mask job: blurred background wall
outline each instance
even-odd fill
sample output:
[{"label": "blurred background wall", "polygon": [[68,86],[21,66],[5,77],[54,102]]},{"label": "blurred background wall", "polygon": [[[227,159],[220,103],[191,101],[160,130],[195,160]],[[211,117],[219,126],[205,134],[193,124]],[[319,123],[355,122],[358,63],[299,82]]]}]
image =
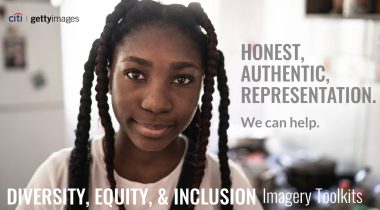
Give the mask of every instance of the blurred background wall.
[{"label": "blurred background wall", "polygon": [[[54,151],[67,146],[67,137],[65,131],[65,117],[63,91],[62,68],[61,28],[59,24],[53,24],[48,27],[37,24],[33,25],[20,23],[10,24],[7,18],[17,12],[30,15],[41,15],[41,11],[48,14],[60,14],[59,8],[54,8],[47,2],[20,2],[0,2],[1,7],[6,9],[5,17],[0,20],[0,111],[0,161],[1,173],[0,184],[1,188],[0,195],[0,209],[15,209],[11,206],[7,206],[6,197],[7,199],[6,188],[24,188],[33,173],[46,157]],[[26,64],[12,64],[6,65],[5,53],[6,37],[12,37],[15,41],[20,40],[20,50]]]},{"label": "blurred background wall", "polygon": [[[379,68],[380,60],[380,19],[370,17],[348,18],[313,15],[305,15],[306,1],[302,0],[227,0],[200,1],[214,23],[219,39],[219,46],[225,54],[231,95],[231,117],[229,135],[231,142],[235,143],[244,138],[265,138],[267,148],[271,154],[280,156],[300,152],[311,153],[330,158],[337,162],[337,173],[353,173],[365,166],[370,166],[372,175],[378,179],[374,183],[380,183],[380,169],[378,148],[380,148],[380,106],[376,104],[294,104],[290,105],[278,104],[241,104],[241,73],[243,65],[248,63],[241,60],[241,44],[246,43],[294,43],[301,44],[301,53],[309,64],[324,64],[328,70],[328,75],[333,84],[343,84],[347,86],[372,86],[374,99],[380,102]],[[0,209],[8,210],[15,208],[6,205],[6,189],[24,187],[35,170],[52,152],[64,147],[72,146],[78,109],[83,67],[93,40],[99,36],[105,21],[105,16],[110,13],[118,1],[114,0],[110,1],[70,0],[54,1],[59,7],[51,7],[51,2],[42,0],[28,1],[8,1],[0,0],[0,6],[5,9],[4,18],[0,19],[0,37],[2,41],[12,31],[23,37],[26,65],[19,67],[6,67],[4,56],[4,41],[0,42],[0,160],[1,174]],[[304,129],[254,129],[242,128],[240,116],[254,116],[260,119],[282,119],[291,116],[301,118],[307,116],[318,121],[321,127],[311,131]],[[27,16],[47,14],[79,17],[79,23],[64,24],[39,24],[11,23],[7,18],[16,12],[20,12]],[[102,131],[95,105],[93,106],[91,136],[99,135]],[[210,146],[210,151],[216,152],[216,136],[217,120],[214,118]],[[166,4],[179,1],[161,1]],[[191,1],[180,1],[186,5]]]}]

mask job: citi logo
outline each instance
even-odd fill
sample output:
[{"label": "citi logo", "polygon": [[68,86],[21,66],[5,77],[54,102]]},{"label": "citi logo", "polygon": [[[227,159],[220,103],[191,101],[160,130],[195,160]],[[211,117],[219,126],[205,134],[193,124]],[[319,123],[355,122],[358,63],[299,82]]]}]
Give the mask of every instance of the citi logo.
[{"label": "citi logo", "polygon": [[23,21],[23,17],[22,13],[18,12],[14,13],[13,15],[9,16],[9,21],[12,22],[21,22]]}]

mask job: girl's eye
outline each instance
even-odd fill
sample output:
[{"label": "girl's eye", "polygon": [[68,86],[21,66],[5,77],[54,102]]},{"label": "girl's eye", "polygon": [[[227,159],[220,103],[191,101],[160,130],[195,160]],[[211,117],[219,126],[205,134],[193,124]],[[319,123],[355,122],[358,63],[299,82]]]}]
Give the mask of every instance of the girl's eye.
[{"label": "girl's eye", "polygon": [[188,84],[193,81],[192,77],[188,76],[179,76],[175,78],[174,83],[182,85],[184,85]]},{"label": "girl's eye", "polygon": [[131,72],[127,72],[125,73],[128,78],[135,80],[141,80],[145,79],[142,73],[141,73],[137,71],[129,71]]}]

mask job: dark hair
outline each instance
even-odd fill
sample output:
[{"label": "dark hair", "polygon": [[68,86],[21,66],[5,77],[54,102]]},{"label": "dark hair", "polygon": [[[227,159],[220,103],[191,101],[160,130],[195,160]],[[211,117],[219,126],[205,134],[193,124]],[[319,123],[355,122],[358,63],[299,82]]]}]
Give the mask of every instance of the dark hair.
[{"label": "dark hair", "polygon": [[[204,174],[207,146],[210,133],[210,125],[214,87],[214,76],[217,76],[217,87],[220,93],[219,116],[219,154],[221,181],[221,188],[231,189],[231,184],[227,153],[228,149],[227,142],[227,133],[229,116],[228,112],[229,98],[226,73],[224,67],[224,58],[222,52],[217,50],[217,38],[213,25],[201,7],[199,3],[192,3],[187,7],[175,4],[171,5],[165,5],[149,0],[122,0],[115,8],[113,12],[107,16],[106,23],[99,39],[95,40],[92,46],[88,60],[84,67],[85,71],[83,75],[83,86],[80,92],[81,96],[76,134],[75,145],[70,157],[69,174],[69,188],[89,188],[89,150],[88,145],[90,125],[91,99],[91,90],[95,72],[97,76],[95,90],[100,119],[105,132],[103,148],[105,156],[104,160],[106,164],[107,178],[112,189],[116,189],[116,182],[114,176],[114,168],[113,161],[115,153],[114,131],[109,113],[109,108],[107,94],[109,81],[107,68],[111,61],[113,51],[116,45],[128,34],[144,25],[164,24],[176,27],[196,43],[202,56],[202,60],[205,67],[203,94],[201,99],[202,103],[188,127],[182,133],[195,143],[195,162],[194,175],[191,180],[185,180],[192,184],[188,187],[199,188]],[[88,199],[88,193],[86,193],[83,201],[84,205],[79,205],[79,196],[74,196],[75,205],[68,205],[66,209],[88,209],[85,204]],[[222,209],[232,209],[232,205],[222,205]],[[190,205],[189,210],[195,207]],[[206,34],[201,31],[202,27]],[[125,208],[121,205],[120,210]]]}]

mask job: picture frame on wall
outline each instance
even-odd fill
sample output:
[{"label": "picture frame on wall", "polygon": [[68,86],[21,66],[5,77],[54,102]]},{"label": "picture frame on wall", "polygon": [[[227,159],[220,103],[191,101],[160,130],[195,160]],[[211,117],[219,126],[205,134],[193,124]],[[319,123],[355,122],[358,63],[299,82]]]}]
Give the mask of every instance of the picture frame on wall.
[{"label": "picture frame on wall", "polygon": [[1,5],[0,6],[0,21],[3,21],[5,18],[5,7]]},{"label": "picture frame on wall", "polygon": [[4,60],[5,70],[11,71],[14,70],[25,70],[26,64],[26,43],[25,38],[20,32],[16,26],[9,26],[4,37],[3,42],[3,50]]}]

